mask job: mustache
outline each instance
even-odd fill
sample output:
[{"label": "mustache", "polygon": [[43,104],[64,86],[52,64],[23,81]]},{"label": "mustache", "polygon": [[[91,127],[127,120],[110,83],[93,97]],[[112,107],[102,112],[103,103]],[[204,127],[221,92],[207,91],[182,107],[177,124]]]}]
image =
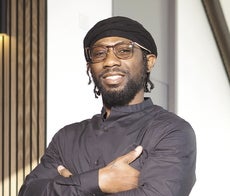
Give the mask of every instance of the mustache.
[{"label": "mustache", "polygon": [[123,70],[118,67],[113,67],[115,68],[108,68],[102,71],[99,75],[99,77],[103,77],[103,75],[110,73],[116,72],[117,73],[127,74],[130,73],[126,70]]}]

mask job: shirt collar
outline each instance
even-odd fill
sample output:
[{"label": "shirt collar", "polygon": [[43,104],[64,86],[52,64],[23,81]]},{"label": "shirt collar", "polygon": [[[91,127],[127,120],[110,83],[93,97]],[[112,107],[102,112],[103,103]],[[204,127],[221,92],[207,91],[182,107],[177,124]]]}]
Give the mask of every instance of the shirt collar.
[{"label": "shirt collar", "polygon": [[[143,102],[139,103],[140,104],[129,105],[113,107],[112,106],[110,116],[109,118],[115,114],[127,113],[131,113],[140,111],[150,107],[151,106],[153,106],[153,102],[152,102],[151,98],[147,97],[145,97]],[[102,117],[104,117],[106,112],[104,107],[103,106],[101,113]]]}]

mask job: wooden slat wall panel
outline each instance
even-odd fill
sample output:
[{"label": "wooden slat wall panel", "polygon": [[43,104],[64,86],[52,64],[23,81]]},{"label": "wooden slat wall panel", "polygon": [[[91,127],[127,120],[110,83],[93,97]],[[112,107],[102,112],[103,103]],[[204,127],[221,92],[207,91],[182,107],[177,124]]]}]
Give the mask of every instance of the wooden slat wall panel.
[{"label": "wooden slat wall panel", "polygon": [[46,0],[7,0],[7,7],[8,36],[0,36],[0,195],[5,196],[16,196],[27,174],[37,165],[42,154],[44,153],[46,136],[46,46],[46,10],[47,4]]}]

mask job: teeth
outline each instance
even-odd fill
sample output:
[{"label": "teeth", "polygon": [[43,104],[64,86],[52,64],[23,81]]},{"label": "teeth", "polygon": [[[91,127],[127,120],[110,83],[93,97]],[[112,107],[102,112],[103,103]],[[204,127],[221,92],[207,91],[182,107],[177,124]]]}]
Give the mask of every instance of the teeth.
[{"label": "teeth", "polygon": [[106,77],[108,79],[113,79],[113,80],[117,79],[121,77],[120,75],[115,75]]}]

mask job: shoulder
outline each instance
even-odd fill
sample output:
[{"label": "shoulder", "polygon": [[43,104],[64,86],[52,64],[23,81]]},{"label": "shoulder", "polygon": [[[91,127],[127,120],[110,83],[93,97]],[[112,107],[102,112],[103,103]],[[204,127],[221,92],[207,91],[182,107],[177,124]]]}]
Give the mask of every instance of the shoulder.
[{"label": "shoulder", "polygon": [[185,139],[183,140],[192,140],[194,143],[195,137],[195,132],[191,124],[186,120],[174,113],[168,111],[159,106],[155,105],[152,105],[154,106],[149,109],[148,114],[150,121],[149,127],[152,131],[152,132],[155,136],[157,135],[159,139],[162,138],[174,136],[172,137],[183,138]]},{"label": "shoulder", "polygon": [[159,121],[159,122],[168,126],[172,126],[176,128],[185,127],[192,128],[190,123],[185,119],[184,119],[176,114],[172,112],[170,112],[159,106],[155,105],[153,105],[153,107],[149,110],[149,114],[154,120],[155,121]]},{"label": "shoulder", "polygon": [[172,156],[177,155],[175,156],[181,157],[189,155],[195,156],[196,152],[196,138],[194,130],[190,123],[184,119],[177,115],[164,109],[161,107],[154,105],[149,111],[148,115],[150,119],[148,125],[148,130],[145,135],[143,142],[146,148],[152,153],[157,156],[159,153],[163,152],[168,155]]},{"label": "shoulder", "polygon": [[86,119],[79,122],[77,122],[66,125],[57,132],[56,133],[53,138],[55,141],[55,139],[62,140],[66,140],[70,141],[75,139],[81,136],[81,135],[87,133],[90,129],[91,131],[90,127],[94,124],[98,123],[100,120],[100,115],[95,115],[90,119]]}]

